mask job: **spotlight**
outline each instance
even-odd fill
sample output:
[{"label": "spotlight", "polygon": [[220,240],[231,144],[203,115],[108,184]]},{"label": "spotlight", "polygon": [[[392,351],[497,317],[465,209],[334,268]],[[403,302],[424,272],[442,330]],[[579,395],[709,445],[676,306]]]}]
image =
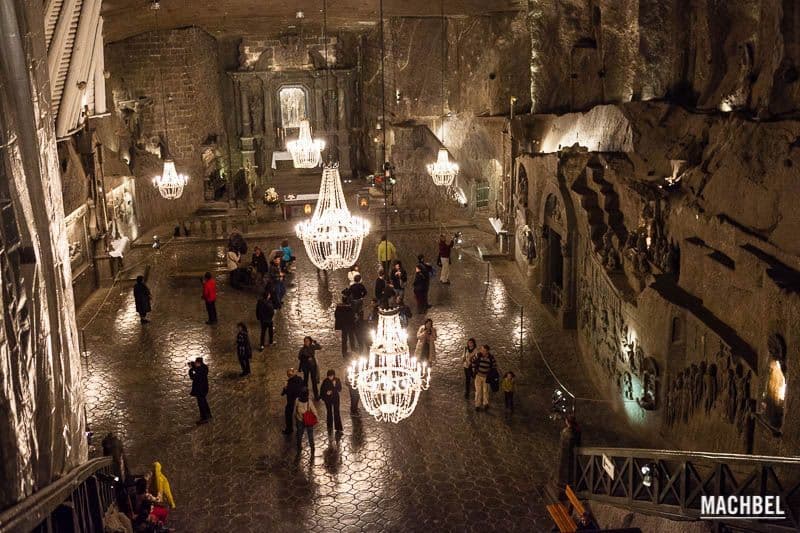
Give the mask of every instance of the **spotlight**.
[{"label": "spotlight", "polygon": [[160,239],[158,235],[154,235],[153,237],[153,241],[152,248],[158,251],[161,247]]},{"label": "spotlight", "polygon": [[657,477],[657,465],[654,463],[649,463],[642,466],[640,470],[642,475],[642,485],[646,487],[651,487],[654,481]]},{"label": "spotlight", "polygon": [[457,231],[454,235],[453,240],[455,244],[460,245],[463,243],[463,235],[461,231]]},{"label": "spotlight", "polygon": [[112,475],[107,474],[99,471],[96,475],[99,480],[112,485],[119,483],[120,479],[118,476]]}]

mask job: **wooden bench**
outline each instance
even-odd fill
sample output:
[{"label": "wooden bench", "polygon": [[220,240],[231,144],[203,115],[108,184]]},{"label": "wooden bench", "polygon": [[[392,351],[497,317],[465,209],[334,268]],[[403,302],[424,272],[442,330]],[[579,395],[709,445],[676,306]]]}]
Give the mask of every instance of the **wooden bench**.
[{"label": "wooden bench", "polygon": [[587,510],[568,484],[565,489],[565,492],[570,504],[569,508],[561,503],[552,504],[547,506],[547,510],[561,533],[574,533],[577,529],[577,525],[574,519],[572,518],[573,512],[580,518]]}]

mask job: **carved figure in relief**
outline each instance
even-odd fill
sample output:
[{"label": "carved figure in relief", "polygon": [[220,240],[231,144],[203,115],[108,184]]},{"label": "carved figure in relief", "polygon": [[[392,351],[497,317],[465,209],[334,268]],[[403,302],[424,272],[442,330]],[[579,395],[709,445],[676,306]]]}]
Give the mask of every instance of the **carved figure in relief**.
[{"label": "carved figure in relief", "polygon": [[726,411],[725,411],[727,420],[731,423],[735,423],[735,419],[737,404],[737,400],[736,377],[735,372],[731,367],[727,371],[726,388]]},{"label": "carved figure in relief", "polygon": [[625,372],[623,375],[623,392],[625,400],[633,400],[634,394],[633,396],[633,391],[632,378],[630,372]]},{"label": "carved figure in relief", "polygon": [[746,373],[741,365],[737,365],[736,394],[736,422],[737,428],[741,428],[744,423],[744,418],[746,415],[746,408],[750,398],[750,388],[751,372],[749,371]]},{"label": "carved figure in relief", "polygon": [[705,411],[708,415],[712,409],[716,401],[717,395],[717,368],[716,364],[712,363],[708,367],[704,375],[704,387]]},{"label": "carved figure in relief", "polygon": [[632,363],[632,370],[638,374],[636,375],[640,375],[644,370],[644,352],[641,345],[637,345],[635,352],[635,364]]}]

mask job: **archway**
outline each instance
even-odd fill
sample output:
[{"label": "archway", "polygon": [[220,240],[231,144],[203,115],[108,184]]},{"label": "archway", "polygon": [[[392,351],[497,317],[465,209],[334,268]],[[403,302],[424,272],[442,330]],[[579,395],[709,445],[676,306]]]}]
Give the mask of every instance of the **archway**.
[{"label": "archway", "polygon": [[543,204],[539,210],[541,234],[541,270],[539,278],[540,301],[549,307],[559,319],[563,328],[575,328],[575,301],[573,250],[575,240],[574,231],[574,216],[571,212],[571,203],[567,204],[561,191],[554,186],[550,186],[545,191]]}]

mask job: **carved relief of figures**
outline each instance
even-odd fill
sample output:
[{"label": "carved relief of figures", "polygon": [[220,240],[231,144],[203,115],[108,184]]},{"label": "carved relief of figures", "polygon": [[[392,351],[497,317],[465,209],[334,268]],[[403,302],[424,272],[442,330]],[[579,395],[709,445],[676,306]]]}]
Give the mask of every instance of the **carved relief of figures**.
[{"label": "carved relief of figures", "polygon": [[619,255],[613,244],[614,233],[612,229],[608,228],[603,236],[603,245],[600,253],[603,265],[610,271],[616,270],[619,266]]},{"label": "carved relief of figures", "polygon": [[633,400],[634,395],[633,394],[633,387],[631,374],[628,372],[623,373],[623,395],[626,400]]},{"label": "carved relief of figures", "polygon": [[[642,389],[642,396],[637,399],[637,403],[644,409],[649,410],[657,409],[658,366],[653,358],[648,358],[642,361],[640,368],[641,369]],[[668,406],[667,418],[671,417]]]}]

